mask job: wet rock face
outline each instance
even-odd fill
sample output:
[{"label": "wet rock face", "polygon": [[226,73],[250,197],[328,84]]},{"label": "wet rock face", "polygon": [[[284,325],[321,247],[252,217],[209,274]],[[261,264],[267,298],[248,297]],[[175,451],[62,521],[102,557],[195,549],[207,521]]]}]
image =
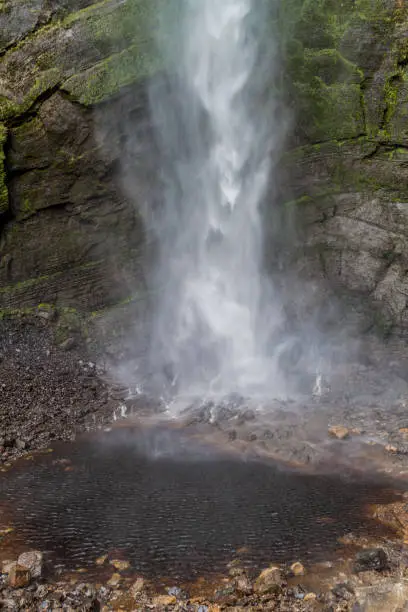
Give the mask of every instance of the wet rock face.
[{"label": "wet rock face", "polygon": [[[1,249],[0,282],[3,288],[0,294],[0,309],[31,307],[44,302],[65,304],[82,310],[98,310],[110,303],[118,302],[142,285],[144,276],[142,262],[144,237],[141,220],[130,200],[126,199],[117,167],[119,152],[113,150],[111,135],[98,132],[99,142],[94,133],[95,115],[68,100],[57,91],[39,106],[36,116],[9,130],[7,160],[9,171],[8,191],[9,195],[8,223],[3,227],[3,240]],[[128,94],[126,105],[129,113],[140,107],[142,96],[140,91],[138,97]]]},{"label": "wet rock face", "polygon": [[[146,81],[159,65],[151,44],[157,13],[154,0],[71,0],[3,0],[0,4],[0,310],[37,306],[40,302],[54,302],[92,312],[122,301],[134,294],[143,295],[147,261],[145,231],[139,214],[142,206],[153,207],[157,180],[145,91]],[[408,98],[407,74],[408,8],[399,0],[348,0],[344,2],[293,0],[285,5],[283,31],[287,32],[286,73],[295,126],[282,166],[288,179],[282,203],[295,213],[305,234],[300,253],[294,252],[295,266],[302,278],[324,278],[336,290],[369,297],[378,307],[378,320],[386,331],[393,326],[408,328],[406,273],[408,261],[407,175],[408,123],[405,111]],[[268,253],[293,244],[272,219],[268,225]]]},{"label": "wet rock face", "polygon": [[288,51],[289,88],[292,93],[296,127],[291,149],[283,162],[291,183],[287,191],[287,205],[295,212],[304,231],[303,254],[300,270],[303,278],[326,278],[335,291],[369,298],[377,308],[376,321],[385,332],[394,327],[406,329],[408,325],[406,274],[408,251],[407,185],[408,121],[403,111],[408,99],[407,72],[408,10],[406,3],[395,0],[364,1],[335,3],[328,0],[318,3],[294,0],[298,11]]},{"label": "wet rock face", "polygon": [[152,35],[151,19],[153,2],[107,0],[97,3],[90,0],[31,0],[27,2],[6,0],[0,3],[0,225],[0,311],[20,309],[54,302],[87,311],[95,311],[124,300],[134,293],[144,291],[145,238],[138,205],[149,205],[153,185],[152,168],[153,139],[150,133],[145,84],[148,62],[153,59],[146,46]]}]

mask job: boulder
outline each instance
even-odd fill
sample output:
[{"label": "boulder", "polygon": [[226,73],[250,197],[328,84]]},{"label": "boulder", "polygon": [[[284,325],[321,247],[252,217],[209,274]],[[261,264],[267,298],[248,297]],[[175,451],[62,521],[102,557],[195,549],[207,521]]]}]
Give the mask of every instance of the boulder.
[{"label": "boulder", "polygon": [[33,551],[23,552],[18,558],[17,563],[21,566],[25,567],[30,571],[32,578],[40,578],[42,574],[43,562],[43,553],[39,551]]}]

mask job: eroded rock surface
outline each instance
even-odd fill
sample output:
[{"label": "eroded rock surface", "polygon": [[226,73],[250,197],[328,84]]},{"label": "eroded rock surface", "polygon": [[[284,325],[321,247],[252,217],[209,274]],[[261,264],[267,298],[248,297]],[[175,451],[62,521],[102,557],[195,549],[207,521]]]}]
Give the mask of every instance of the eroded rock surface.
[{"label": "eroded rock surface", "polygon": [[[147,80],[160,66],[152,42],[158,11],[154,1],[138,0],[15,1],[2,0],[0,14],[0,310],[38,306],[43,301],[93,312],[130,299],[147,300],[145,280],[150,240],[141,221],[140,209],[154,206],[155,162],[145,91]],[[281,198],[284,211],[293,211],[304,231],[297,244],[281,232],[282,249],[290,243],[298,277],[329,281],[331,288],[367,299],[378,308],[368,316],[384,330],[408,328],[406,273],[408,258],[407,182],[408,120],[406,116],[408,16],[406,4],[398,0],[347,0],[343,2],[296,0],[284,4],[282,32],[285,36],[286,72],[295,128],[282,163],[289,187]],[[274,235],[275,222],[270,222],[267,251],[280,250],[279,236]],[[305,301],[314,300],[301,288]]]},{"label": "eroded rock surface", "polygon": [[408,17],[406,3],[395,0],[329,2],[318,3],[307,1],[296,2],[299,10],[288,51],[290,88],[297,118],[293,149],[287,152],[284,164],[290,178],[290,196],[286,206],[295,210],[304,227],[304,240],[301,247],[303,257],[299,269],[302,277],[326,278],[335,290],[369,298],[371,304],[377,306],[376,323],[387,333],[391,328],[406,329],[408,324],[406,268],[408,252],[407,243],[408,177],[407,173],[408,143],[407,137]]},{"label": "eroded rock surface", "polygon": [[117,304],[135,294],[145,295],[143,261],[146,257],[145,238],[140,216],[140,206],[149,204],[152,140],[149,133],[145,81],[155,62],[151,44],[154,25],[154,3],[141,0],[92,2],[92,0],[11,2],[7,0],[0,4],[0,309],[5,311],[35,307],[42,303],[56,303],[89,312],[100,310],[111,304]]}]

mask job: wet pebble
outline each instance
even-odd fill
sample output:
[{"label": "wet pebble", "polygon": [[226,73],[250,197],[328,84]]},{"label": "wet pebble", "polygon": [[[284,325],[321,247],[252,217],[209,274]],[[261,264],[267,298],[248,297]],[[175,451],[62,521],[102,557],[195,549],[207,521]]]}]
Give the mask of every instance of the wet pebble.
[{"label": "wet pebble", "polygon": [[305,569],[303,565],[299,562],[296,562],[292,564],[290,568],[291,573],[295,576],[303,576],[305,573]]}]

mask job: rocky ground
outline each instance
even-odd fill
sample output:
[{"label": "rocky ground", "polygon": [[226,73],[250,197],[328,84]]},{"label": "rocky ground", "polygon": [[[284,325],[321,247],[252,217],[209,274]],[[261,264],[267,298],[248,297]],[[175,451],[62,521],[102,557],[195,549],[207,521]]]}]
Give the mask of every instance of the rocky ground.
[{"label": "rocky ground", "polygon": [[[388,358],[382,366],[371,350],[369,363],[354,361],[339,369],[329,385],[323,384],[318,393],[294,402],[249,402],[240,397],[231,397],[220,403],[204,402],[169,407],[169,412],[155,402],[149,405],[144,398],[128,399],[124,388],[110,383],[94,345],[78,332],[78,321],[70,322],[69,314],[44,307],[27,316],[0,320],[0,457],[6,469],[15,458],[48,447],[53,440],[73,440],[78,433],[109,424],[120,414],[132,414],[137,418],[143,404],[145,414],[164,419],[179,414],[181,425],[235,452],[265,453],[293,464],[327,468],[329,460],[345,468],[375,469],[404,479],[408,473],[408,386],[402,360]],[[356,542],[350,534],[350,555],[313,567],[298,565],[265,568],[261,575],[255,575],[240,567],[240,559],[234,559],[224,575],[210,585],[170,585],[163,593],[139,576],[132,575],[125,563],[103,558],[103,575],[97,578],[80,574],[52,580],[40,553],[4,563],[0,579],[0,610],[174,610],[189,612],[217,612],[223,610],[251,610],[353,612],[401,612],[408,609],[408,505],[404,502],[389,508],[376,510],[378,518],[395,530],[395,538]],[[370,397],[363,394],[368,385],[372,391]]]},{"label": "rocky ground", "polygon": [[29,316],[9,317],[0,320],[0,460],[7,461],[24,453],[46,447],[53,439],[72,440],[78,431],[86,430],[111,421],[118,402],[112,398],[112,391],[102,379],[100,371],[92,360],[86,344],[77,332],[77,323],[69,320],[67,314],[44,308]]},{"label": "rocky ground", "polygon": [[153,586],[141,577],[127,576],[129,567],[125,561],[103,558],[99,560],[100,564],[110,567],[110,579],[103,581],[88,582],[86,575],[78,575],[70,580],[48,583],[43,576],[43,561],[41,553],[33,551],[21,555],[17,561],[4,563],[0,583],[0,601],[1,609],[13,611],[95,611],[130,610],[137,611],[220,612],[224,610],[249,610],[256,611],[269,610],[284,612],[296,611],[355,612],[401,612],[407,609],[408,588],[407,553],[401,546],[365,548],[349,561],[340,560],[336,563],[327,562],[310,569],[297,562],[288,567],[272,565],[255,576],[241,567],[239,557],[230,563],[225,575],[212,583],[191,585],[191,589],[173,585],[158,593]]}]

